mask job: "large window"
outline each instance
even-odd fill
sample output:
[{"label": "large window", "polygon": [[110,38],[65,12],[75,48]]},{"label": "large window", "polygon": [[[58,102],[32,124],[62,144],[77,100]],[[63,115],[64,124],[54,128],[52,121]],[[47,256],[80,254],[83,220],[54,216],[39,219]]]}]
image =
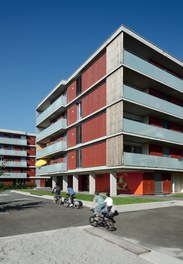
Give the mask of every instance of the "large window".
[{"label": "large window", "polygon": [[76,165],[77,169],[78,167],[82,167],[82,150],[81,149],[77,149],[76,152]]},{"label": "large window", "polygon": [[76,95],[79,95],[82,91],[82,87],[81,76],[79,76],[76,80]]}]

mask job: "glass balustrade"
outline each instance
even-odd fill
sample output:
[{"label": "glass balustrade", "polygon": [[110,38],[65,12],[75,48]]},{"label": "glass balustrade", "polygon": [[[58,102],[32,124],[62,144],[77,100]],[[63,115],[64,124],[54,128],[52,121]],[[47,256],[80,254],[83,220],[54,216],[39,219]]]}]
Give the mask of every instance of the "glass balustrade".
[{"label": "glass balustrade", "polygon": [[27,156],[27,151],[22,151],[10,150],[0,149],[0,155],[16,156]]},{"label": "glass balustrade", "polygon": [[36,168],[36,175],[45,175],[55,173],[62,172],[66,171],[67,168],[66,163],[55,163],[57,164],[48,165]]},{"label": "glass balustrade", "polygon": [[139,57],[125,50],[124,51],[124,64],[146,75],[163,83],[181,92],[183,92],[183,80],[158,67]]},{"label": "glass balustrade", "polygon": [[67,147],[67,142],[65,141],[61,141],[59,142],[58,142],[46,147],[43,149],[38,150],[36,153],[36,157],[38,158],[42,157],[47,156],[54,153],[65,150]]},{"label": "glass balustrade", "polygon": [[145,168],[157,168],[162,169],[179,170],[183,170],[183,161],[180,159],[171,158],[165,157],[154,156],[141,154],[134,153],[130,153],[124,152],[124,155],[123,160],[124,166],[136,167]]},{"label": "glass balustrade", "polygon": [[25,139],[20,139],[6,138],[0,137],[0,144],[18,145],[25,146],[27,145],[27,140]]}]

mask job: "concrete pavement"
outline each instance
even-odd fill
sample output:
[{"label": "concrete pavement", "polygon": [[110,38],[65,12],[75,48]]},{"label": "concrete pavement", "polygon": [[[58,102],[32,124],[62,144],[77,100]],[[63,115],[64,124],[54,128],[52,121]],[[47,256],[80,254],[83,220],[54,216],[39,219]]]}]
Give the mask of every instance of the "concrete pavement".
[{"label": "concrete pavement", "polygon": [[[118,216],[117,223],[117,232],[111,233],[105,231],[101,229],[95,228],[86,225],[78,227],[82,223],[88,223],[87,219],[88,217],[88,212],[85,207],[83,210],[74,210],[74,211],[61,207],[59,211],[62,221],[58,222],[58,232],[61,233],[66,229],[59,229],[67,223],[68,228],[67,232],[68,236],[72,236],[73,228],[69,227],[69,221],[73,222],[72,216],[74,216],[76,227],[74,228],[79,229],[80,234],[79,238],[87,232],[92,238],[94,244],[96,237],[98,237],[97,241],[100,245],[101,252],[103,251],[102,248],[109,244],[112,251],[114,245],[120,248],[122,256],[125,252],[129,252],[130,258],[129,262],[125,262],[126,260],[119,258],[125,263],[139,263],[136,261],[146,261],[144,262],[139,262],[144,264],[151,263],[165,263],[170,264],[175,263],[182,263],[182,261],[167,254],[166,255],[159,252],[151,247],[145,246],[125,235],[129,233],[124,231],[130,231],[130,236],[135,237],[133,226],[134,228],[135,224],[138,230],[140,226],[139,222],[145,226],[148,218],[145,217],[147,216],[151,217],[148,219],[156,218],[160,219],[160,216],[166,212],[166,216],[169,217],[171,214],[171,210],[175,209],[174,215],[179,208],[183,207],[174,206],[178,204],[182,206],[182,201],[177,201],[173,202],[169,201],[170,202],[162,202],[158,204],[154,203],[149,204],[149,209],[147,204],[143,204],[130,206],[121,206],[117,207],[117,210],[124,213]],[[46,212],[50,213],[58,206],[46,202],[54,198],[50,197],[36,197],[34,194],[35,201],[40,202],[42,198],[44,198],[46,207]],[[42,204],[36,210],[30,211],[35,213],[39,211],[42,215],[42,224],[43,230],[48,230],[44,222],[46,215],[43,214]],[[21,241],[25,239],[27,242],[27,236],[34,240],[34,236],[37,237],[40,232],[32,234],[29,229],[30,237],[29,234],[21,236]],[[16,238],[20,236],[11,236],[13,237],[5,238],[1,238],[1,243],[3,239],[3,241],[9,244],[11,240]],[[52,222],[57,222],[53,219],[50,223],[48,217],[45,219],[52,225],[50,229],[53,229],[54,226]],[[28,210],[24,210],[22,216],[24,216],[24,220]],[[172,233],[175,226],[171,224],[178,224],[176,223],[171,223],[170,230],[172,227]],[[158,220],[157,222],[153,222],[150,224],[156,225],[158,224]],[[148,229],[144,228],[144,232],[148,234]],[[151,206],[154,206],[159,207],[159,209],[155,208],[153,210]],[[91,207],[91,204],[89,203],[83,205]],[[47,231],[42,233],[46,234],[53,231]],[[66,260],[64,263],[73,263]],[[76,244],[80,243],[80,239],[78,239]],[[65,218],[63,218],[63,214],[67,214]],[[92,262],[82,262],[84,263],[96,263]],[[114,261],[110,263],[119,263],[113,260]],[[32,213],[29,213],[28,217],[30,217]],[[89,245],[92,249],[93,244]],[[145,211],[143,210],[151,209],[152,210]],[[156,214],[157,210],[158,210],[159,215]],[[158,235],[154,233],[154,237]],[[25,194],[21,197],[26,197]],[[78,216],[83,215],[83,218]],[[166,221],[163,218],[162,221]],[[138,232],[142,232],[143,229]],[[18,233],[21,230],[17,230]],[[165,235],[167,234],[165,229]],[[145,245],[149,245],[146,242]],[[13,262],[17,264],[19,262]],[[43,263],[49,263],[48,261]],[[7,262],[1,262],[4,263],[9,263]],[[17,219],[18,224],[19,219]],[[10,217],[5,218],[9,219]],[[148,228],[148,225],[145,227]],[[139,237],[139,234],[136,235]],[[50,204],[50,208],[48,205]],[[19,212],[21,213],[21,209]],[[167,236],[167,240],[169,239]],[[111,262],[104,262],[109,263]]]}]

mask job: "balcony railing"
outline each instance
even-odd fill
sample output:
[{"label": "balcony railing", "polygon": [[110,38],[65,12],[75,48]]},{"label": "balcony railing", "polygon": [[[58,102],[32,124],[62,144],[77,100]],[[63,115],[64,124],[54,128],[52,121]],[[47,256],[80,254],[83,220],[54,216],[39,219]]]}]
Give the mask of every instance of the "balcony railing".
[{"label": "balcony railing", "polygon": [[27,140],[25,139],[21,139],[7,138],[0,137],[0,144],[3,144],[16,145],[26,146],[27,144]]},{"label": "balcony railing", "polygon": [[41,114],[37,116],[36,121],[36,125],[38,125],[45,120],[54,113],[61,108],[65,108],[67,103],[67,101],[66,96],[62,96],[60,97],[54,102],[43,112]]},{"label": "balcony railing", "polygon": [[27,173],[6,173],[2,175],[0,179],[26,179],[27,177]]},{"label": "balcony railing", "polygon": [[27,167],[27,162],[25,161],[18,162],[10,161],[6,161],[8,162],[4,162],[5,167]]},{"label": "balcony railing", "polygon": [[58,173],[58,172],[62,172],[66,171],[67,167],[66,163],[57,163],[55,164],[50,165],[39,167],[41,168],[36,168],[36,175],[44,175]]},{"label": "balcony railing", "polygon": [[27,156],[27,151],[23,151],[9,150],[0,149],[0,155],[15,156],[23,156],[21,157],[26,156]]},{"label": "balcony railing", "polygon": [[171,74],[165,70],[160,69],[159,67],[155,66],[141,58],[125,50],[124,51],[124,64],[146,75],[163,83],[181,92],[183,92],[183,80]]},{"label": "balcony railing", "polygon": [[37,133],[36,140],[38,142],[42,140],[59,131],[66,128],[67,124],[67,120],[65,119],[61,119],[59,120],[42,131],[38,134]]},{"label": "balcony railing", "polygon": [[158,98],[148,94],[135,89],[129,86],[125,85],[124,86],[123,97],[128,100],[135,102],[143,106],[155,109],[164,113],[166,113],[173,116],[176,116],[182,119],[183,117],[183,107],[178,106],[174,104]]},{"label": "balcony railing", "polygon": [[124,166],[134,167],[147,168],[154,169],[152,168],[161,169],[165,169],[179,171],[183,171],[183,161],[179,159],[164,157],[155,156],[140,154],[134,153],[130,153],[124,152],[124,159],[123,157]]},{"label": "balcony railing", "polygon": [[38,150],[36,153],[36,157],[38,158],[45,157],[58,152],[60,151],[64,151],[67,147],[67,142],[65,141],[62,141],[58,142],[49,146],[48,146],[43,149]]},{"label": "balcony railing", "polygon": [[181,144],[182,146],[183,142],[183,133],[180,132],[180,133],[166,129],[150,125],[135,121],[127,119],[123,119],[123,131],[132,135],[139,135],[143,137],[146,137],[159,140],[161,141],[161,140],[173,143]]}]

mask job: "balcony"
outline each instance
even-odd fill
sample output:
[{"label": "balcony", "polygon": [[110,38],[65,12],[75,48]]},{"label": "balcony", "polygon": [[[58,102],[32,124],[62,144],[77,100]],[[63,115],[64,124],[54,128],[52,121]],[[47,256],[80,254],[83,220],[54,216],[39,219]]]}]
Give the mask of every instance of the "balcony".
[{"label": "balcony", "polygon": [[160,69],[159,67],[155,66],[148,62],[129,52],[125,50],[124,51],[124,64],[129,67],[134,69],[139,72],[163,83],[166,85],[171,87],[181,92],[183,92],[183,80],[171,74],[165,70]]},{"label": "balcony", "polygon": [[130,153],[124,152],[124,160],[123,158],[124,166],[126,166],[132,168],[134,167],[138,167],[142,169],[145,168],[154,169],[152,168],[161,169],[165,169],[175,171],[183,171],[183,161],[179,159],[165,157],[153,156],[141,154],[134,153]]},{"label": "balcony", "polygon": [[0,137],[0,144],[14,145],[27,146],[27,140],[25,139],[20,139],[6,138]]},{"label": "balcony", "polygon": [[23,157],[27,156],[27,151],[22,151],[10,150],[0,149],[0,155],[5,156],[5,155],[8,156],[22,156]]},{"label": "balcony", "polygon": [[5,161],[4,163],[5,167],[18,167],[16,168],[21,167],[27,167],[27,162],[25,161],[16,162],[12,161],[6,161],[8,162]]},{"label": "balcony", "polygon": [[182,145],[183,143],[183,133],[180,132],[180,133],[166,129],[150,125],[135,121],[127,119],[123,119],[123,131],[130,134],[131,135],[137,136],[137,135],[142,137],[149,138],[157,140],[170,142],[175,144],[179,144]]},{"label": "balcony", "polygon": [[65,141],[62,141],[58,142],[49,146],[48,146],[43,149],[37,151],[36,155],[37,159],[41,158],[42,157],[46,157],[55,153],[63,151],[67,148],[67,142]]},{"label": "balcony", "polygon": [[67,101],[66,96],[62,96],[60,97],[55,101],[43,112],[37,116],[36,121],[36,126],[38,125],[48,118],[54,113],[59,110],[61,110],[65,108],[67,103]]},{"label": "balcony", "polygon": [[150,95],[146,93],[142,92],[131,87],[126,85],[124,85],[123,90],[124,88],[123,95],[124,99],[127,99],[128,101],[132,101],[138,104],[146,107],[151,108],[166,114],[177,117],[182,119],[183,117],[183,107],[178,106],[174,104],[158,98]]},{"label": "balcony", "polygon": [[6,173],[2,175],[1,178],[2,179],[26,179],[27,177],[27,173]]},{"label": "balcony", "polygon": [[37,176],[42,175],[52,174],[66,171],[67,168],[66,163],[58,163],[50,165],[39,167],[41,168],[36,168],[36,174]]},{"label": "balcony", "polygon": [[39,142],[44,139],[48,138],[49,136],[54,134],[60,131],[65,129],[67,125],[67,120],[65,119],[61,119],[59,120],[42,131],[38,134],[36,136],[36,141]]}]

